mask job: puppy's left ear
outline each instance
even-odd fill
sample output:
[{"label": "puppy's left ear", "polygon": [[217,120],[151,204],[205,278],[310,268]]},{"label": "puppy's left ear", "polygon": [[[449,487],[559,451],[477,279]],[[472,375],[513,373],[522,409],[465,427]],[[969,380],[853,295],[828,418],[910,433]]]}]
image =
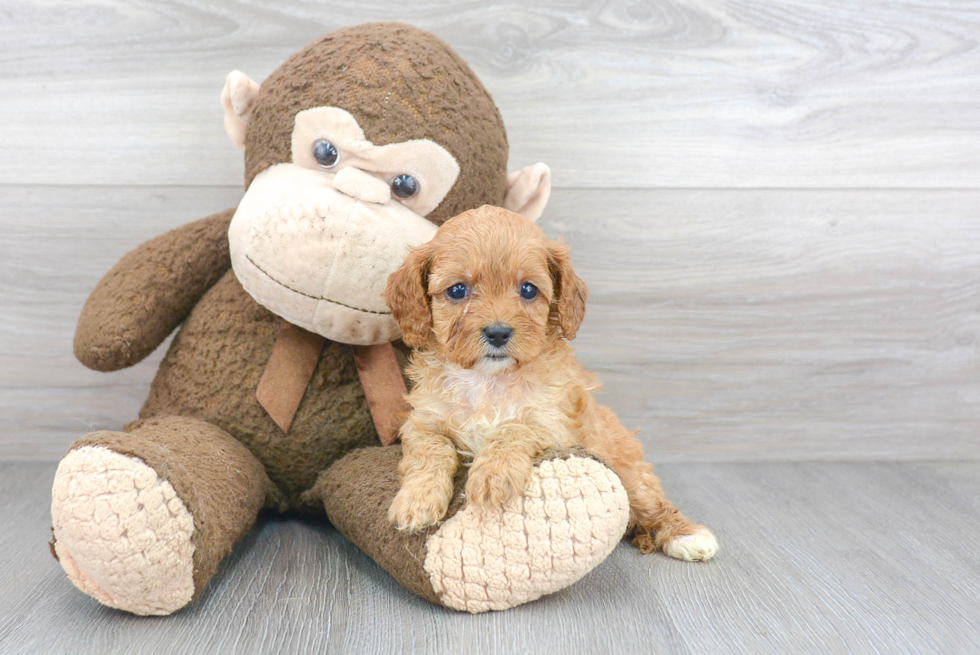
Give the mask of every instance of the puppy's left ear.
[{"label": "puppy's left ear", "polygon": [[390,309],[401,330],[404,343],[410,347],[419,348],[426,346],[432,325],[431,312],[428,299],[426,286],[429,266],[433,252],[432,243],[425,243],[413,249],[401,267],[390,276],[383,294],[383,298]]},{"label": "puppy's left ear", "polygon": [[548,248],[551,272],[554,284],[554,293],[553,310],[557,315],[557,321],[566,340],[573,340],[585,316],[587,293],[587,286],[575,273],[572,267],[568,246],[560,241],[551,241]]},{"label": "puppy's left ear", "polygon": [[541,215],[549,199],[551,190],[551,177],[550,168],[545,164],[540,162],[509,174],[507,178],[507,190],[503,206],[504,208],[524,216],[532,221],[536,221]]}]

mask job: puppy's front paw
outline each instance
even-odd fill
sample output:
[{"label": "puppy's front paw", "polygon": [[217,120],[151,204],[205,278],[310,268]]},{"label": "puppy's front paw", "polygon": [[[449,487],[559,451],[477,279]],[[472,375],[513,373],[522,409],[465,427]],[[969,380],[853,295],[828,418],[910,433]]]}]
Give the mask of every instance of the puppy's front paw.
[{"label": "puppy's front paw", "polygon": [[403,486],[396,496],[389,509],[389,519],[396,529],[412,532],[419,532],[428,527],[438,524],[447,512],[450,499],[438,489],[425,489]]},{"label": "puppy's front paw", "polygon": [[501,508],[514,497],[522,494],[533,472],[530,460],[523,462],[504,463],[494,460],[487,460],[482,462],[475,462],[469,473],[465,489],[465,493],[468,503],[484,508]]}]

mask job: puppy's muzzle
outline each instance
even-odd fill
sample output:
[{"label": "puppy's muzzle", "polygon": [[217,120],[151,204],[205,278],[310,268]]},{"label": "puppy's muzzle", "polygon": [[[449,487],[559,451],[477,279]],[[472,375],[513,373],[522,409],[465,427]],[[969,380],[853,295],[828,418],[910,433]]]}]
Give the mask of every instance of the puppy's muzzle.
[{"label": "puppy's muzzle", "polygon": [[513,333],[513,328],[509,325],[501,323],[495,323],[487,326],[483,330],[483,340],[491,346],[497,349],[502,349],[509,341]]}]

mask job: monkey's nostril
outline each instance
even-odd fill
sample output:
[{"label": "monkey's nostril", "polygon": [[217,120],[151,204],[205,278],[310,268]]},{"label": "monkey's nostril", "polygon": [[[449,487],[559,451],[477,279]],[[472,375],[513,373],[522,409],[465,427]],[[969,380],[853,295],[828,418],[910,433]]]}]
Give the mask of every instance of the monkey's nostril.
[{"label": "monkey's nostril", "polygon": [[494,347],[499,348],[504,346],[509,340],[513,333],[512,327],[508,325],[499,323],[495,323],[484,328],[483,332],[484,340]]}]

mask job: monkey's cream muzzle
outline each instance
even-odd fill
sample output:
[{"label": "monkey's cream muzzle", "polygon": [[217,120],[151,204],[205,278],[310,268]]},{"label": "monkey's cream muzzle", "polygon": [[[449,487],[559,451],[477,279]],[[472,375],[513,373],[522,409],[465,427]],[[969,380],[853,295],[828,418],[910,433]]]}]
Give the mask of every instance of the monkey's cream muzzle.
[{"label": "monkey's cream muzzle", "polygon": [[410,249],[433,238],[437,227],[390,197],[386,183],[358,169],[343,169],[333,176],[290,163],[274,165],[254,178],[228,229],[232,266],[243,288],[261,305],[294,324],[338,342],[361,345],[390,342],[400,336],[399,328],[381,297],[388,278],[405,259]]}]

